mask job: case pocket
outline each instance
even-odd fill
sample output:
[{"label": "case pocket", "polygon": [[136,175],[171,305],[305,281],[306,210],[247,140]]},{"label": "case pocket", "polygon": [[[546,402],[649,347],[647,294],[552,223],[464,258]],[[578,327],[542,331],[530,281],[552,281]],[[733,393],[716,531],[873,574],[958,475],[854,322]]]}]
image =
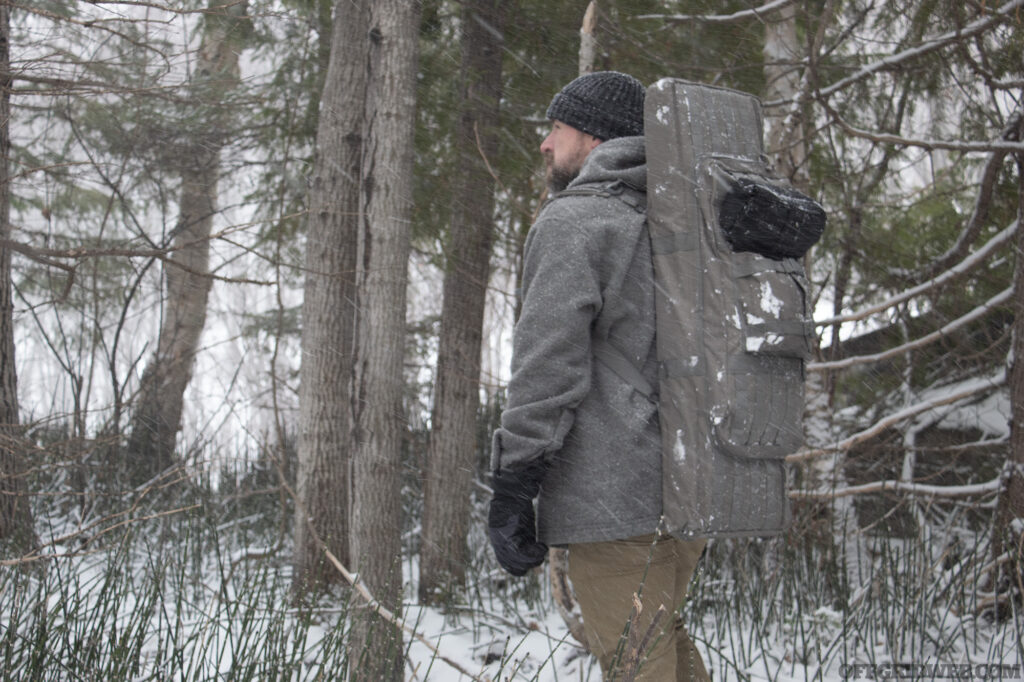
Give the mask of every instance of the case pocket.
[{"label": "case pocket", "polygon": [[750,253],[734,254],[733,263],[738,327],[744,339],[744,352],[756,355],[778,356],[808,359],[811,351],[810,340],[813,329],[807,308],[807,282],[802,265],[794,259],[776,260]]},{"label": "case pocket", "polygon": [[752,252],[772,259],[801,258],[820,238],[826,226],[826,214],[818,202],[787,185],[768,170],[766,163],[728,157],[710,157],[706,162],[713,189],[713,204],[722,235],[733,252]]}]

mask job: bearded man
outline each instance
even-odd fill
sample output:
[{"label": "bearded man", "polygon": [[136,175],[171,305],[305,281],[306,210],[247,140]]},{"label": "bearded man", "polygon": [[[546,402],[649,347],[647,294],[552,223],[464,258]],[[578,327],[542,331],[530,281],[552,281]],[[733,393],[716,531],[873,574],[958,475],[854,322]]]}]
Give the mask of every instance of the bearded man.
[{"label": "bearded man", "polygon": [[493,496],[489,514],[489,537],[500,565],[517,577],[542,563],[549,546],[568,546],[569,574],[580,605],[589,648],[598,658],[607,681],[628,665],[625,644],[634,593],[644,604],[639,626],[645,634],[661,605],[668,611],[640,662],[636,681],[709,680],[698,651],[677,618],[705,541],[679,539],[659,532],[662,509],[662,468],[657,404],[634,389],[606,357],[625,357],[650,385],[657,385],[654,279],[646,220],[646,158],[643,134],[644,87],[636,78],[616,72],[598,72],[579,77],[555,95],[546,113],[552,129],[539,147],[547,166],[550,197],[529,232],[525,246],[521,314],[515,329],[507,406],[492,441]]}]

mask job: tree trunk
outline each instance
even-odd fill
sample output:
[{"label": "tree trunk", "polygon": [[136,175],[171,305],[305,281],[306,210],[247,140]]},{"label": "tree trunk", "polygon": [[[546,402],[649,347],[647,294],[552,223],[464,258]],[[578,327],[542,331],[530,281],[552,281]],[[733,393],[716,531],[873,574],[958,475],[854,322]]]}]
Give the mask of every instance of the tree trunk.
[{"label": "tree trunk", "polygon": [[580,31],[581,38],[578,62],[578,73],[582,75],[594,72],[597,53],[596,27],[597,23],[597,5],[596,0],[592,0],[588,5],[583,18]]},{"label": "tree trunk", "polygon": [[786,101],[785,105],[769,108],[765,111],[765,119],[767,150],[779,173],[799,189],[807,192],[808,176],[806,166],[806,146],[802,107],[798,99],[801,77],[802,47],[798,39],[796,19],[797,3],[789,3],[768,16],[765,25],[765,40],[763,50],[765,62],[764,71],[766,84],[765,101]]},{"label": "tree trunk", "polygon": [[[1012,409],[1010,431],[1009,473],[1005,488],[1000,497],[998,504],[993,545],[994,558],[997,566],[1003,564],[999,559],[1005,553],[1009,553],[1012,559],[1007,565],[1019,571],[1024,564],[1024,470],[1024,154],[1017,154],[1018,182],[1018,201],[1015,274],[1014,279],[1014,324],[1012,338],[1011,362],[1009,370],[1009,386]],[[996,589],[1008,586],[1011,591],[1020,589],[1024,576],[1018,573],[1004,585],[1001,580],[996,580]]]},{"label": "tree trunk", "polygon": [[[12,274],[11,250],[3,247],[0,251],[0,539],[14,555],[24,553],[36,544],[32,515],[30,510],[22,458],[24,450],[19,420],[13,325]],[[9,165],[10,149],[10,100],[12,80],[10,74],[10,4],[0,4],[0,84],[0,242],[11,239],[10,211],[11,197]]]},{"label": "tree trunk", "polygon": [[317,148],[309,197],[309,216],[306,252],[306,275],[302,316],[302,360],[300,372],[297,495],[301,512],[295,516],[294,587],[300,593],[341,579],[340,575],[326,564],[316,537],[344,564],[349,564],[349,485],[352,375],[355,326],[355,281],[357,236],[359,228],[361,177],[369,48],[370,2],[363,0],[357,2],[339,1],[335,9],[330,57],[322,95],[317,134]]},{"label": "tree trunk", "polygon": [[[403,411],[406,283],[413,187],[413,154],[419,3],[408,0],[376,0],[371,10],[371,20],[365,144],[362,167],[363,197],[357,268],[357,326],[354,387],[351,401],[353,410],[352,503],[350,554],[356,573],[381,605],[395,613],[399,612],[402,589],[400,467],[405,421]],[[350,679],[355,680],[402,680],[403,661],[402,632],[364,605],[355,604],[350,647]]]},{"label": "tree trunk", "polygon": [[435,602],[465,584],[466,544],[477,443],[476,419],[479,407],[480,362],[484,311],[494,230],[494,180],[487,165],[497,157],[499,105],[502,87],[502,33],[510,9],[504,0],[471,0],[463,5],[462,68],[462,108],[454,141],[458,160],[446,262],[434,402],[425,481],[419,591],[421,603]]},{"label": "tree trunk", "polygon": [[239,36],[248,20],[243,2],[220,13],[212,7],[205,19],[196,72],[193,76],[192,93],[197,117],[190,123],[197,129],[192,141],[181,153],[181,190],[178,223],[175,228],[171,254],[165,273],[167,290],[166,307],[155,353],[143,373],[133,418],[128,447],[129,480],[134,486],[144,483],[173,465],[176,434],[181,425],[184,392],[191,378],[194,361],[205,322],[207,303],[212,281],[209,275],[209,238],[216,208],[220,153],[226,141],[229,109],[223,102],[224,95],[238,84]]}]

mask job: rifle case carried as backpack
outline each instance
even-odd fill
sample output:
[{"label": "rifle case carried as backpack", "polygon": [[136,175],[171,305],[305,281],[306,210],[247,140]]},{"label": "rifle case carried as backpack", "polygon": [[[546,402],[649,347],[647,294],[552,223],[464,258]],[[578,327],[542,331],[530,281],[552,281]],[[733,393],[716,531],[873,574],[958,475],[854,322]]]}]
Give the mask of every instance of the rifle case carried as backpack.
[{"label": "rifle case carried as backpack", "polygon": [[806,276],[800,259],[821,234],[826,218],[820,206],[772,175],[763,150],[763,125],[759,100],[749,94],[675,79],[663,79],[646,89],[645,130],[648,171],[647,217],[652,247],[656,287],[657,353],[662,366],[658,392],[663,458],[664,530],[683,537],[770,535],[783,531],[789,518],[784,457],[801,447],[804,403],[804,365],[809,355],[813,328],[809,317]]}]

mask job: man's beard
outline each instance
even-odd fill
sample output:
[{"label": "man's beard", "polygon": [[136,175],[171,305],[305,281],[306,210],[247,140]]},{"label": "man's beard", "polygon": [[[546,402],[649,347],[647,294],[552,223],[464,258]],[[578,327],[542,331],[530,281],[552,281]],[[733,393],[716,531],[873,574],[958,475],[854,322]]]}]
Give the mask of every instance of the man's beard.
[{"label": "man's beard", "polygon": [[580,168],[571,168],[559,167],[549,164],[547,169],[546,180],[549,195],[553,195],[564,190],[580,173]]}]

